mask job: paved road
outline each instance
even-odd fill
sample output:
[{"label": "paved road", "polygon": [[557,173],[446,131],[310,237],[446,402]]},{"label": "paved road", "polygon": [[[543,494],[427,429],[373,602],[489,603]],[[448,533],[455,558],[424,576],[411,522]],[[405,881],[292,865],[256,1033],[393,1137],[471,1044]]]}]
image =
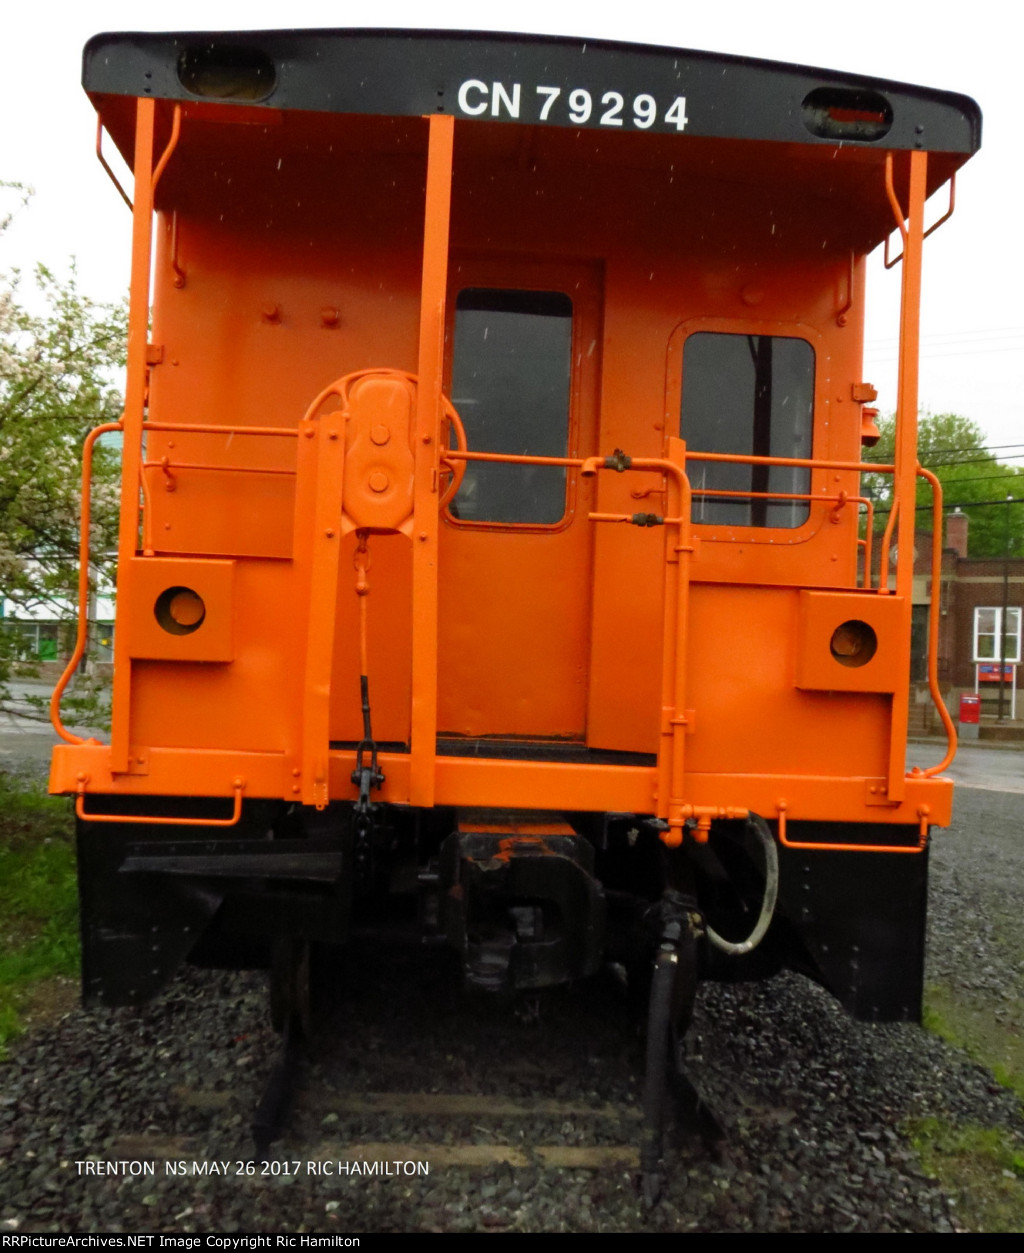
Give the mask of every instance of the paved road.
[{"label": "paved road", "polygon": [[[955,761],[947,772],[959,786],[1011,793],[1024,793],[1024,745],[1020,748],[975,743],[960,746]],[[919,742],[908,744],[907,763],[909,767],[918,766],[925,768],[940,761],[944,753],[944,741]]]},{"label": "paved road", "polygon": [[[47,720],[40,720],[39,711],[30,704],[30,698],[41,699],[48,704],[53,684],[30,680],[19,680],[8,685],[11,697],[7,711],[0,712],[0,769],[14,769],[20,772],[31,771],[45,775],[53,746],[59,741]],[[71,729],[80,734],[95,735],[106,741],[105,733],[72,725]]]}]

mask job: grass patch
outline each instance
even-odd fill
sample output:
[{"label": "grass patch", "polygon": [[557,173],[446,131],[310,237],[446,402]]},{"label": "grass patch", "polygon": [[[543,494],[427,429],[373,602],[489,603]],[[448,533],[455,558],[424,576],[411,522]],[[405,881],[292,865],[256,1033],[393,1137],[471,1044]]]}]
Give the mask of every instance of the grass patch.
[{"label": "grass patch", "polygon": [[946,1191],[956,1196],[958,1213],[965,1226],[976,1232],[999,1233],[1024,1231],[1024,1147],[1003,1130],[970,1125],[958,1126],[937,1118],[927,1118],[913,1121],[908,1128],[911,1140],[928,1174],[937,1179]]},{"label": "grass patch", "polygon": [[[1005,1130],[972,1125],[960,1126],[934,1117],[915,1121],[908,1127],[911,1139],[926,1171],[938,1180],[947,1192],[957,1197],[959,1218],[969,1229],[982,1232],[1024,1232],[1024,1146]],[[974,999],[943,984],[926,988],[923,1021],[928,1030],[960,1048],[991,1071],[996,1081],[1024,1100],[1024,1037],[1021,1029],[1022,1007],[1010,1000],[998,1005],[1002,1016],[995,1014],[991,997]]]},{"label": "grass patch", "polygon": [[41,787],[0,772],[0,1057],[6,1042],[23,1030],[22,1014],[33,988],[41,982],[59,976],[76,976],[79,968],[78,910],[72,821],[67,801],[47,796]]},{"label": "grass patch", "polygon": [[992,997],[975,1002],[942,985],[933,985],[926,988],[923,1022],[926,1029],[964,1050],[975,1060],[991,1070],[997,1082],[1013,1091],[1024,1101],[1024,1005],[1008,1000],[997,1007],[1004,1012],[1001,1018],[993,1013]]}]

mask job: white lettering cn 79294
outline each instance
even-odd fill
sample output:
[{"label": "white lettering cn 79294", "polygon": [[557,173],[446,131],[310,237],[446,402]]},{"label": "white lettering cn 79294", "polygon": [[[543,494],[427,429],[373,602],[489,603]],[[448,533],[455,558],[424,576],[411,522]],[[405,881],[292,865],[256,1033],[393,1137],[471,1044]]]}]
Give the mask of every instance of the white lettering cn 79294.
[{"label": "white lettering cn 79294", "polygon": [[520,83],[487,82],[471,77],[460,84],[457,98],[459,111],[469,117],[506,118],[525,122],[586,124],[595,123],[601,126],[649,129],[659,122],[665,127],[682,132],[688,123],[685,96],[676,96],[670,101],[659,102],[654,94],[643,91],[630,98],[613,89],[598,95],[585,88],[564,89],[558,86],[538,85],[531,91]]}]

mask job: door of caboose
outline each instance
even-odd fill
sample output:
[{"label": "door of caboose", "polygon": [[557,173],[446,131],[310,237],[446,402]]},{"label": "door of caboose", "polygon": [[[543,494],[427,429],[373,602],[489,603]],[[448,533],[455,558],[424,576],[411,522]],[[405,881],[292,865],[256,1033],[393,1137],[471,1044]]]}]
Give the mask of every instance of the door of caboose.
[{"label": "door of caboose", "polygon": [[[588,520],[593,486],[575,468],[469,461],[461,488],[443,515],[439,557],[438,735],[440,739],[554,739],[583,742],[586,730],[590,597],[593,526]],[[470,452],[579,458],[595,452],[600,330],[599,270],[578,262],[453,259],[450,269],[446,363],[448,392],[462,419]]]}]

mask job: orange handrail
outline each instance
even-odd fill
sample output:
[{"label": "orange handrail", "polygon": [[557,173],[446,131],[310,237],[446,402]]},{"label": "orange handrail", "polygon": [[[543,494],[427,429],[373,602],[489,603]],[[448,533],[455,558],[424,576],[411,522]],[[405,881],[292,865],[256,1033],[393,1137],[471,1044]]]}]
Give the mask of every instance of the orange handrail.
[{"label": "orange handrail", "polygon": [[[909,237],[909,233],[906,223],[906,216],[896,196],[893,180],[893,153],[887,152],[885,162],[885,190],[903,241],[905,250]],[[903,254],[890,261],[888,251],[888,236],[886,236],[884,263],[886,269],[892,268],[902,258]]]},{"label": "orange handrail", "polygon": [[51,723],[59,737],[72,744],[92,742],[67,730],[63,725],[60,715],[60,703],[67,685],[84,654],[88,635],[88,615],[92,468],[94,443],[102,434],[123,430],[123,421],[98,425],[86,435],[83,447],[80,528],[78,595],[78,621],[75,647],[69,660],[52,693],[49,708]]},{"label": "orange handrail", "polygon": [[933,472],[919,465],[916,472],[932,486],[932,513],[933,521],[931,579],[931,598],[929,608],[928,669],[929,692],[942,721],[947,735],[947,752],[938,765],[922,770],[915,768],[909,773],[915,777],[930,777],[942,773],[952,762],[956,754],[958,738],[955,726],[939,690],[938,677],[938,652],[941,578],[942,494],[941,483]]},{"label": "orange handrail", "polygon": [[156,187],[173,153],[177,146],[180,135],[181,121],[181,103],[176,103],[173,110],[171,135],[154,171],[151,182],[151,194],[155,194]]},{"label": "orange handrail", "polygon": [[[870,498],[859,496],[854,497],[843,493],[820,495],[804,493],[761,492],[719,489],[694,489],[691,484],[691,496],[736,497],[835,503],[840,509],[846,502],[865,506],[867,517],[867,540],[857,542],[865,547],[864,585],[870,589],[874,503]],[[878,473],[894,473],[895,466],[879,463],[847,462],[734,454],[695,453],[688,449],[684,452],[686,460],[804,467]],[[462,448],[442,454],[442,462],[482,462],[578,468],[589,462],[598,462],[598,468],[605,468],[602,458],[551,457],[513,454],[469,452]],[[650,459],[632,458],[629,468],[642,469],[651,465]],[[611,520],[602,516],[590,515],[592,520]],[[648,493],[632,493],[634,499],[640,499]]]},{"label": "orange handrail", "polygon": [[173,480],[173,472],[183,470],[196,470],[216,472],[266,474],[274,475],[295,476],[296,472],[295,468],[279,467],[260,467],[209,463],[175,462],[164,456],[160,461],[143,461],[143,470],[161,469],[168,478]]},{"label": "orange handrail", "polygon": [[146,420],[144,427],[145,431],[157,431],[187,433],[197,433],[252,436],[273,436],[297,438],[298,430],[294,427],[278,427],[240,426],[228,424],[196,423],[156,421]]},{"label": "orange handrail", "polygon": [[918,809],[919,829],[919,836],[917,844],[901,845],[872,845],[818,841],[791,840],[787,833],[787,822],[788,806],[786,800],[778,800],[777,805],[778,816],[777,823],[778,835],[780,844],[789,849],[807,851],[855,852],[897,854],[919,854],[926,848],[928,839],[928,819],[930,815],[930,808],[924,804]]},{"label": "orange handrail", "polygon": [[695,451],[687,449],[686,456],[687,460],[772,466],[797,467],[877,473],[892,473],[896,470],[894,465],[871,463],[860,461],[845,461],[815,458],[799,458],[745,454],[732,454]]},{"label": "orange handrail", "polygon": [[[955,210],[956,196],[956,172],[954,171],[949,180],[950,185],[949,202],[946,212],[933,223],[922,235],[922,241],[927,238],[952,216]],[[884,252],[884,265],[886,269],[892,268],[903,259],[903,252],[890,260],[889,253],[889,236],[886,237]],[[900,208],[891,187],[891,164],[887,164],[887,191],[895,213],[899,214]],[[897,215],[904,241],[906,242],[907,231]],[[891,155],[887,161],[891,163]]]},{"label": "orange handrail", "polygon": [[102,138],[104,127],[101,115],[97,120],[96,149],[97,158],[116,188],[122,199],[130,210],[134,210],[132,201],[124,190],[102,152]]},{"label": "orange handrail", "polygon": [[128,824],[190,826],[207,828],[216,827],[232,827],[238,824],[241,817],[243,804],[242,799],[245,783],[244,779],[235,778],[232,785],[234,801],[232,815],[225,819],[192,818],[184,817],[164,817],[141,815],[105,814],[89,813],[85,811],[84,804],[89,776],[80,774],[76,791],[75,813],[77,818],[83,821]]}]

